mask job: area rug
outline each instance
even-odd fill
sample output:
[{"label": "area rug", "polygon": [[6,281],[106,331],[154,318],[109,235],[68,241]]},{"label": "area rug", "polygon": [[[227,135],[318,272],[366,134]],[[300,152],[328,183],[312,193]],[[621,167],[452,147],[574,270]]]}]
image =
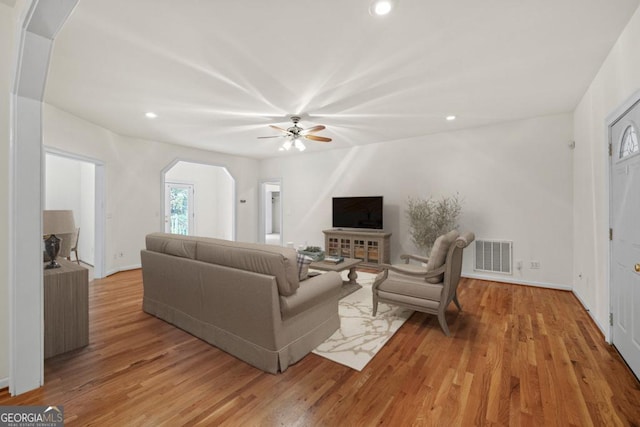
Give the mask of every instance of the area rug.
[{"label": "area rug", "polygon": [[[378,312],[376,316],[372,317],[372,297],[371,286],[375,278],[375,274],[358,272],[358,282],[362,287],[339,301],[339,311],[341,326],[335,333],[313,351],[313,353],[356,370],[360,372],[410,316],[414,311],[402,308],[382,303],[378,304]],[[342,278],[346,280],[346,271]]]}]

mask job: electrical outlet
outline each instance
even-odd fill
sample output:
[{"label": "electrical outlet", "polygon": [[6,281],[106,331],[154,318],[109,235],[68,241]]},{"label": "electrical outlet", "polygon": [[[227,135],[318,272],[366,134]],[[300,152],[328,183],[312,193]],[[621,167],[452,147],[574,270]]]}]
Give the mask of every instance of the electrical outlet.
[{"label": "electrical outlet", "polygon": [[531,261],[530,264],[530,268],[533,269],[540,269],[540,262],[538,261]]}]

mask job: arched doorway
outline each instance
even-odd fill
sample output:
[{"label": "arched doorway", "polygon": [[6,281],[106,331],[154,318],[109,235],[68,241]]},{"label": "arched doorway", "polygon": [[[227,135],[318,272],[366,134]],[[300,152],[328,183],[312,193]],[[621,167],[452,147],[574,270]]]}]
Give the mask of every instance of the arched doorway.
[{"label": "arched doorway", "polygon": [[228,240],[235,240],[235,179],[224,166],[194,162],[183,160],[175,160],[162,170],[162,230],[169,233],[218,238]]}]

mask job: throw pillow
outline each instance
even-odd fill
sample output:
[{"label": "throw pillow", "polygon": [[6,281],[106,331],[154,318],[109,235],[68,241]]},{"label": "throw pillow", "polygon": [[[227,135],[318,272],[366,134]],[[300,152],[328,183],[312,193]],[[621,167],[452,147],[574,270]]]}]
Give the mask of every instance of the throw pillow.
[{"label": "throw pillow", "polygon": [[307,279],[308,275],[309,266],[312,261],[313,260],[309,257],[305,255],[298,253],[297,256],[297,263],[299,280],[301,281]]}]

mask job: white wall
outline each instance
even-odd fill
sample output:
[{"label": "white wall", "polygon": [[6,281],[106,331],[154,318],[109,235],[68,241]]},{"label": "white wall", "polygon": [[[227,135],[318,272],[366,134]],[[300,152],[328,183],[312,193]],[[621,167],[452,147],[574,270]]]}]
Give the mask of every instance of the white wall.
[{"label": "white wall", "polygon": [[608,313],[610,309],[609,286],[608,194],[608,161],[606,133],[607,129],[606,118],[612,113],[636,91],[640,89],[640,9],[638,9],[612,49],[595,78],[574,112],[574,136],[576,143],[574,176],[574,257],[575,287],[574,291],[586,307],[605,335],[609,339]]},{"label": "white wall", "polygon": [[195,228],[194,235],[231,240],[233,235],[233,180],[222,167],[180,161],[165,174],[165,182],[187,183],[194,185]]},{"label": "white wall", "polygon": [[[292,241],[297,245],[325,245],[322,230],[331,227],[331,196],[384,196],[384,230],[392,232],[391,245],[392,258],[397,259],[401,253],[415,253],[408,231],[405,209],[408,196],[437,197],[458,193],[464,201],[460,228],[474,231],[477,238],[513,240],[514,259],[525,261],[525,268],[512,276],[484,275],[510,281],[564,288],[572,287],[573,234],[572,221],[572,151],[568,145],[572,138],[571,114],[535,118],[492,126],[427,136],[408,141],[396,141],[325,152],[290,155],[263,161],[261,171],[262,177],[281,176],[283,180],[284,224],[284,241]],[[473,274],[472,250],[465,252],[464,274]],[[540,270],[528,269],[531,260],[540,261]]]},{"label": "white wall", "polygon": [[12,68],[15,52],[14,46],[15,40],[15,10],[0,2],[0,172],[0,200],[4,201],[0,205],[0,241],[4,242],[0,246],[0,389],[8,385],[7,379],[9,374],[9,302],[8,258],[9,214],[8,210],[9,188],[9,111],[12,74]]},{"label": "white wall", "polygon": [[73,210],[75,223],[78,224],[80,216],[80,188],[79,184],[80,180],[80,163],[74,160],[50,154],[46,154],[45,159],[45,167],[46,171],[45,178],[45,209],[51,210],[54,209]]},{"label": "white wall", "polygon": [[[224,165],[236,179],[237,240],[255,242],[257,234],[257,179],[258,161],[250,159],[121,136],[51,106],[44,104],[44,142],[47,146],[99,160],[105,163],[106,190],[106,273],[138,267],[140,263],[139,252],[144,246],[144,235],[161,230],[161,212],[162,170],[177,158],[193,161]],[[239,204],[237,199],[246,199],[247,203]]]}]

